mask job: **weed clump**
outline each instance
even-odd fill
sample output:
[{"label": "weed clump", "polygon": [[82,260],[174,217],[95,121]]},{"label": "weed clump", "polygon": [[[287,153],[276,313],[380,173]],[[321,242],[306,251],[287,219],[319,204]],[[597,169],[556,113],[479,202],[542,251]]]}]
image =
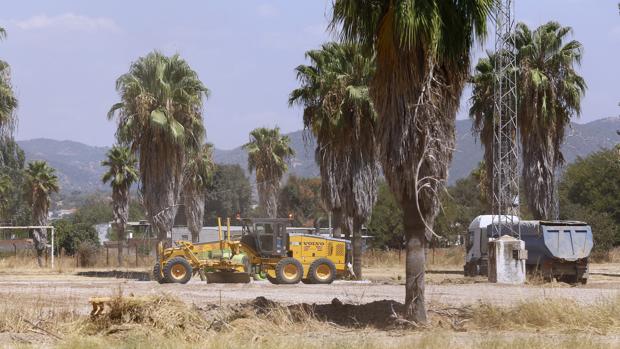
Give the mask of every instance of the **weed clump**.
[{"label": "weed clump", "polygon": [[197,309],[172,296],[166,294],[141,298],[116,296],[106,303],[106,309],[101,315],[93,317],[89,320],[90,326],[87,330],[92,333],[110,334],[122,331],[133,330],[156,331],[165,336],[179,336],[187,340],[198,339],[200,332],[206,331],[206,324],[205,320]]}]

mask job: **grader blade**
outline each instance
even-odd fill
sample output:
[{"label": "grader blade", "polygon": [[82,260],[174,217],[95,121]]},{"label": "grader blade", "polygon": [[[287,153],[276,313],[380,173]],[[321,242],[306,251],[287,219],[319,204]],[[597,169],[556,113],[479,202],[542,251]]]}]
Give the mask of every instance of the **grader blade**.
[{"label": "grader blade", "polygon": [[206,273],[207,283],[249,283],[251,277],[249,273],[237,272],[210,272]]}]

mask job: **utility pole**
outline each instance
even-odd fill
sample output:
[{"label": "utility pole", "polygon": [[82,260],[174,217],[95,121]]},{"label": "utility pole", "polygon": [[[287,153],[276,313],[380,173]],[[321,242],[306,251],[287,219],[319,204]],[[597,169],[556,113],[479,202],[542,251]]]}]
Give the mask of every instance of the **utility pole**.
[{"label": "utility pole", "polygon": [[495,64],[496,80],[494,86],[494,125],[493,152],[492,209],[493,221],[497,223],[492,234],[495,238],[501,235],[511,235],[519,239],[520,235],[518,226],[519,204],[518,148],[517,99],[517,70],[516,53],[514,49],[514,10],[515,0],[497,0],[495,15],[495,44],[496,60]]}]

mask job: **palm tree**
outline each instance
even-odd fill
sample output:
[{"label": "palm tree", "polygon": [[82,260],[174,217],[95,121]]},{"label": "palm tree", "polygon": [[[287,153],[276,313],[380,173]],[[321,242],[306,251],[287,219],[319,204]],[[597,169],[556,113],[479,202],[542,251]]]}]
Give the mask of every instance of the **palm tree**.
[{"label": "palm tree", "polygon": [[210,183],[214,168],[212,156],[213,150],[213,146],[207,143],[203,145],[199,151],[192,153],[186,165],[183,189],[183,200],[188,229],[190,230],[192,237],[192,242],[197,243],[199,240],[199,234],[203,225],[204,211],[205,207],[206,191]]},{"label": "palm tree", "polygon": [[[494,85],[497,77],[495,73],[495,54],[488,52],[486,57],[481,58],[476,65],[474,74],[470,80],[472,87],[472,94],[470,98],[470,106],[469,113],[470,117],[473,121],[472,128],[472,132],[479,137],[484,149],[484,154],[483,159],[484,169],[478,169],[485,172],[483,187],[483,191],[487,193],[492,193],[493,168],[494,160],[493,150],[494,132]],[[492,203],[487,200],[487,204]],[[486,208],[490,210],[491,206]]]},{"label": "palm tree", "polygon": [[[35,226],[47,226],[48,214],[51,194],[59,191],[58,180],[54,169],[48,166],[46,162],[42,161],[35,161],[29,163],[25,171],[26,179],[25,185],[26,199],[31,206],[32,212],[32,221]],[[46,232],[41,229],[33,229],[33,236],[39,267],[43,267],[42,258],[43,252],[46,248],[47,244],[47,239]]]},{"label": "palm tree", "polygon": [[[524,165],[522,171],[525,187],[524,194],[535,219],[544,219],[557,218],[558,212],[554,212],[557,195],[555,175],[557,169],[564,162],[560,147],[564,139],[565,131],[570,124],[570,118],[580,114],[580,101],[585,92],[586,82],[574,71],[574,65],[580,63],[582,52],[582,45],[577,41],[564,42],[571,29],[554,22],[550,22],[541,26],[533,32],[523,23],[517,24],[513,50],[517,53],[518,97],[518,122],[520,130],[522,152]],[[472,78],[473,88],[471,100],[470,116],[474,119],[474,131],[480,135],[481,141],[485,148],[485,161],[488,173],[492,173],[493,121],[493,86],[495,82],[494,64],[497,53],[488,53],[488,57],[480,59]],[[487,191],[491,192],[490,180],[487,184]]]},{"label": "palm tree", "polygon": [[118,247],[117,261],[119,267],[122,266],[122,259],[123,243],[126,239],[126,225],[128,220],[129,212],[130,189],[132,184],[138,180],[138,175],[136,167],[137,160],[131,152],[129,148],[117,145],[111,148],[107,154],[107,159],[102,162],[102,166],[108,167],[108,171],[103,175],[102,179],[103,183],[110,182],[112,189],[112,201],[115,224],[115,228],[117,233]]},{"label": "palm tree", "polygon": [[585,81],[575,70],[575,65],[580,64],[583,50],[582,44],[575,40],[567,41],[572,29],[552,21],[541,26],[532,32],[523,22],[516,25],[515,42],[519,70],[518,87],[520,92],[518,103],[518,122],[520,133],[523,158],[523,167],[522,172],[525,185],[525,197],[535,219],[556,219],[558,212],[554,212],[557,193],[556,184],[556,169],[565,162],[560,147],[564,140],[566,128],[570,126],[571,117],[580,115],[581,107],[580,103],[587,87]]},{"label": "palm tree", "polygon": [[250,141],[242,147],[248,152],[248,168],[250,172],[256,171],[256,178],[259,200],[259,206],[263,212],[268,217],[273,218],[277,218],[277,196],[279,189],[281,179],[288,169],[287,160],[294,155],[294,151],[290,146],[290,140],[288,136],[284,136],[280,134],[280,129],[277,127],[272,129],[266,128],[257,128],[250,132]]},{"label": "palm tree", "polygon": [[[0,142],[6,137],[11,137],[17,121],[16,116],[14,112],[18,106],[18,102],[13,91],[10,79],[10,66],[4,61],[0,60]],[[0,40],[7,36],[4,29],[0,27]],[[3,165],[3,159],[0,157],[0,165]]]},{"label": "palm tree", "polygon": [[130,71],[117,79],[116,88],[120,95],[122,101],[112,106],[108,114],[110,120],[117,114],[118,129],[117,136],[119,143],[129,146],[133,153],[139,155],[139,169],[144,201],[150,222],[157,230],[159,240],[164,240],[171,229],[176,212],[182,185],[183,170],[186,162],[186,154],[200,147],[203,142],[205,132],[201,112],[203,102],[208,96],[208,90],[199,79],[197,73],[181,58],[177,55],[169,57],[157,52],[153,52],[131,64]]},{"label": "palm tree", "polygon": [[454,0],[433,0],[423,1],[401,0],[335,0],[331,29],[341,28],[340,34],[343,39],[360,43],[365,48],[376,52],[376,72],[370,86],[370,93],[378,115],[377,137],[383,171],[390,187],[403,209],[405,234],[407,242],[405,317],[420,322],[427,322],[424,293],[425,248],[432,235],[433,222],[439,211],[439,192],[445,183],[455,141],[454,126],[462,90],[467,80],[473,39],[482,39],[486,32],[486,22],[495,0],[460,1]]},{"label": "palm tree", "polygon": [[369,94],[368,86],[374,73],[374,57],[365,54],[357,44],[348,44],[326,43],[318,50],[308,51],[305,56],[310,59],[312,65],[301,65],[296,68],[301,87],[291,92],[289,104],[301,104],[304,108],[304,124],[313,134],[317,141],[315,158],[319,165],[322,179],[322,196],[330,210],[336,209],[343,214],[347,230],[353,233],[353,264],[355,277],[361,278],[362,269],[361,238],[361,226],[370,216],[377,194],[378,162],[376,158],[375,126],[376,116]]}]

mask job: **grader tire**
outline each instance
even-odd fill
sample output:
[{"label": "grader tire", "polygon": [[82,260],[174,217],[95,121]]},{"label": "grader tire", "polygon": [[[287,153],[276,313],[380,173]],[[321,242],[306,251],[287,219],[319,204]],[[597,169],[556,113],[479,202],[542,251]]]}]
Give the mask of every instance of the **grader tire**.
[{"label": "grader tire", "polygon": [[163,276],[161,271],[160,264],[159,262],[156,262],[153,268],[153,279],[156,281],[161,284],[168,283],[169,281],[167,280],[165,276]]},{"label": "grader tire", "polygon": [[277,284],[275,285],[279,284],[279,281],[275,278],[268,275],[270,274],[266,274],[266,279],[272,284]]},{"label": "grader tire", "polygon": [[275,268],[276,274],[276,279],[278,284],[295,284],[300,282],[303,276],[303,267],[299,261],[294,258],[288,257],[281,260],[277,263]]},{"label": "grader tire", "polygon": [[321,258],[314,261],[310,266],[308,273],[308,278],[311,283],[316,284],[331,284],[335,280],[336,274],[336,268],[334,264],[331,260],[325,258]]},{"label": "grader tire", "polygon": [[191,279],[192,275],[192,267],[186,259],[182,257],[176,257],[165,263],[163,273],[166,279],[173,283],[180,283],[185,284]]}]

